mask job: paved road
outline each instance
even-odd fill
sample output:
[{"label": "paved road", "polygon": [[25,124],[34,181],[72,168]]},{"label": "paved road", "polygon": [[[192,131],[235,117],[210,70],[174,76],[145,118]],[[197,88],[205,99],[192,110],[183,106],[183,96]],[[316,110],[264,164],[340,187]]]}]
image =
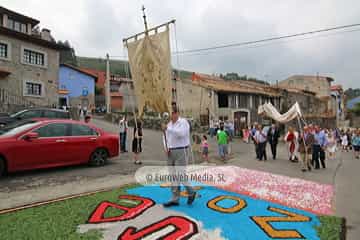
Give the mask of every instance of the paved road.
[{"label": "paved road", "polygon": [[[92,168],[85,166],[76,166],[44,170],[31,171],[12,174],[0,180],[0,209],[16,206],[36,201],[45,200],[61,196],[117,186],[134,181],[133,174],[139,166],[132,164],[131,154],[127,153],[110,160],[108,165],[98,168]],[[270,159],[265,162],[260,162],[255,159],[253,145],[242,143],[238,138],[232,144],[232,157],[227,164],[274,173],[335,185],[336,192],[335,207],[336,215],[346,217],[349,228],[348,239],[357,239],[360,234],[360,194],[359,190],[360,176],[359,172],[360,166],[360,160],[355,160],[350,153],[338,154],[336,160],[327,160],[327,168],[305,173],[301,172],[299,164],[288,162],[284,144],[279,144],[279,156],[277,160]],[[144,165],[165,165],[165,158],[161,142],[161,132],[144,129],[144,139],[143,154],[141,155]],[[209,139],[211,163],[222,164],[217,156],[215,139]],[[117,132],[117,126],[95,118],[93,123],[107,131]],[[127,144],[129,146],[132,137],[130,132]],[[195,159],[200,159],[195,152]]]}]

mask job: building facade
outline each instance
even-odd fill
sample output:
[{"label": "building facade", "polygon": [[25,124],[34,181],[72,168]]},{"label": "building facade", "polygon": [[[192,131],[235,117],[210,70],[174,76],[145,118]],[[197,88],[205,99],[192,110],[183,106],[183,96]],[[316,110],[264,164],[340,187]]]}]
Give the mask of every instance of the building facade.
[{"label": "building facade", "polygon": [[[258,116],[258,107],[265,103],[270,102],[282,113],[286,112],[292,105],[298,102],[301,108],[303,116],[308,123],[314,123],[329,127],[333,127],[335,123],[335,116],[328,104],[328,99],[323,97],[318,97],[314,92],[293,88],[274,86],[246,81],[228,81],[217,77],[204,74],[194,73],[191,78],[179,79],[173,81],[173,101],[177,103],[180,107],[184,116],[191,119],[199,120],[202,126],[208,126],[210,119],[219,120],[228,120],[234,122],[235,132],[238,136],[242,129],[251,125],[255,122],[263,124],[269,124],[273,121],[266,117]],[[296,125],[297,121],[293,121],[290,125]]]},{"label": "building facade", "polygon": [[79,103],[82,107],[86,107],[89,109],[93,106],[95,106],[95,83],[97,79],[96,75],[93,75],[83,71],[80,69],[70,65],[66,64],[61,64],[59,74],[59,89],[58,91],[59,95],[58,106],[64,106],[75,107],[79,105]]},{"label": "building facade", "polygon": [[[123,111],[132,112],[136,107],[136,99],[134,91],[133,83],[131,79],[122,77],[116,74],[110,74],[110,86],[111,108],[111,112],[125,112]],[[106,72],[94,69],[86,68],[80,68],[84,71],[97,76],[99,80],[96,82],[96,86],[97,90],[95,98],[95,103],[97,107],[101,107],[105,106],[105,90],[106,76]]]},{"label": "building facade", "polygon": [[265,119],[257,114],[258,106],[267,102],[271,102],[277,107],[279,107],[280,101],[280,95],[276,89],[267,85],[244,81],[226,81],[217,77],[204,74],[194,73],[190,79],[182,79],[173,84],[176,94],[177,102],[182,110],[182,113],[185,117],[200,120],[201,125],[205,126],[209,125],[209,120],[228,120],[234,122],[235,129],[235,133],[240,134],[241,130],[249,126],[254,122],[265,123],[269,123],[270,119]]},{"label": "building facade", "polygon": [[23,98],[37,106],[56,106],[58,101],[59,50],[65,48],[57,44],[52,37],[49,29],[44,29],[40,32],[36,27],[39,23],[39,21],[4,8],[0,6],[0,88],[6,89],[14,95]]},{"label": "building facade", "polygon": [[333,78],[324,76],[319,76],[299,75],[294,75],[278,83],[278,86],[288,88],[301,90],[313,92],[319,97],[325,97],[330,96],[331,92],[330,88],[331,84],[334,80]]}]

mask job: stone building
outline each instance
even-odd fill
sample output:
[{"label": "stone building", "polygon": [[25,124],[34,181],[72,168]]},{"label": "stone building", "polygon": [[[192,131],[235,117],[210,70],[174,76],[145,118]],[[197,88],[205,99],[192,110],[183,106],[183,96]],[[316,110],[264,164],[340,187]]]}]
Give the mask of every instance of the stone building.
[{"label": "stone building", "polygon": [[342,86],[343,85],[334,85],[330,87],[331,92],[331,96],[333,101],[333,109],[335,109],[336,117],[337,121],[337,125],[340,127],[344,127],[349,124],[345,121],[346,116],[346,112],[345,101],[346,101],[344,92]]},{"label": "stone building", "polygon": [[330,90],[331,83],[335,80],[334,79],[329,77],[323,76],[319,76],[299,75],[295,75],[290,77],[285,80],[278,82],[278,86],[282,87],[295,89],[314,92],[315,93],[317,97],[325,97],[330,96],[331,91]]},{"label": "stone building", "polygon": [[[297,102],[299,103],[304,117],[307,122],[321,124],[322,126],[333,127],[335,123],[335,114],[328,105],[328,98],[323,96],[319,97],[316,93],[296,88],[285,87],[273,85],[269,85],[246,81],[226,81],[218,77],[197,73],[193,73],[191,78],[178,79],[173,82],[173,96],[182,110],[182,114],[186,117],[192,119],[199,120],[203,126],[209,125],[209,119],[229,120],[234,122],[235,127],[235,131],[238,135],[241,129],[255,122],[266,124],[272,123],[270,119],[261,117],[257,113],[259,105],[270,102],[282,113],[286,112],[291,106]],[[291,124],[298,124],[295,121]]]},{"label": "stone building", "polygon": [[[137,107],[136,98],[135,96],[133,83],[131,79],[121,77],[117,75],[112,74],[110,77],[110,93],[111,97],[112,111],[123,112],[133,112]],[[115,96],[119,96],[116,99]]]},{"label": "stone building", "polygon": [[177,102],[182,110],[184,116],[188,118],[198,119],[203,126],[209,125],[209,119],[220,120],[229,120],[234,122],[235,132],[240,133],[241,129],[251,125],[254,122],[264,122],[265,120],[257,114],[258,106],[267,102],[271,102],[278,108],[280,104],[280,95],[277,90],[269,85],[260,84],[246,81],[226,81],[217,77],[204,74],[194,73],[190,79],[183,79],[175,85],[176,91]]},{"label": "stone building", "polygon": [[278,82],[279,87],[286,88],[301,90],[305,92],[310,92],[314,93],[317,98],[321,101],[322,105],[326,103],[326,112],[320,112],[324,119],[328,118],[328,122],[325,121],[323,125],[327,125],[330,120],[331,125],[340,127],[341,126],[346,125],[345,117],[344,94],[341,85],[332,85],[334,79],[330,77],[320,76],[316,76],[294,75],[283,81]]},{"label": "stone building", "polygon": [[52,37],[49,29],[42,29],[41,32],[37,30],[38,20],[25,16],[2,7],[0,7],[0,88],[9,91],[11,96],[24,99],[38,106],[56,106],[58,102],[58,85],[59,63],[59,50],[65,47],[58,45]]}]

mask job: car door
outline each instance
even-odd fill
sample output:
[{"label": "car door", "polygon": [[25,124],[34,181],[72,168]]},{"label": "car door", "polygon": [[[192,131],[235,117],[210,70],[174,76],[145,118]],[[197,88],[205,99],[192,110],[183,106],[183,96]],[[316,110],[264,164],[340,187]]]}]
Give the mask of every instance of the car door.
[{"label": "car door", "polygon": [[66,147],[66,137],[70,135],[70,124],[66,123],[50,123],[37,129],[32,131],[39,133],[39,139],[32,140],[37,149],[39,157],[39,161],[41,161],[41,165],[45,166],[66,165],[70,158],[69,153]]},{"label": "car door", "polygon": [[[58,165],[66,160],[66,151],[65,147],[64,136],[68,135],[69,129],[68,124],[56,123],[49,123],[51,124],[42,125],[30,131],[38,133],[38,138],[29,140],[19,137],[13,145],[11,150],[12,160],[19,170],[24,169],[22,170],[28,169],[43,168]],[[25,135],[26,133],[22,134]]]},{"label": "car door", "polygon": [[97,148],[99,135],[95,129],[88,125],[84,124],[79,124],[75,123],[71,125],[71,136],[67,138],[67,148],[71,154],[71,162],[76,163],[85,163],[89,161],[90,156],[93,151]]}]

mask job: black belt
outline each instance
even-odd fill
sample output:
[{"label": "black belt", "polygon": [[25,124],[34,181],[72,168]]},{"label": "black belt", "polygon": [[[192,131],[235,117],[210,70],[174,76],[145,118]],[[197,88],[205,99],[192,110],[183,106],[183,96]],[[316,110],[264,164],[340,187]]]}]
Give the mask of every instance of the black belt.
[{"label": "black belt", "polygon": [[179,147],[173,148],[169,148],[169,150],[177,150],[186,149],[190,146],[187,146],[183,147]]}]

